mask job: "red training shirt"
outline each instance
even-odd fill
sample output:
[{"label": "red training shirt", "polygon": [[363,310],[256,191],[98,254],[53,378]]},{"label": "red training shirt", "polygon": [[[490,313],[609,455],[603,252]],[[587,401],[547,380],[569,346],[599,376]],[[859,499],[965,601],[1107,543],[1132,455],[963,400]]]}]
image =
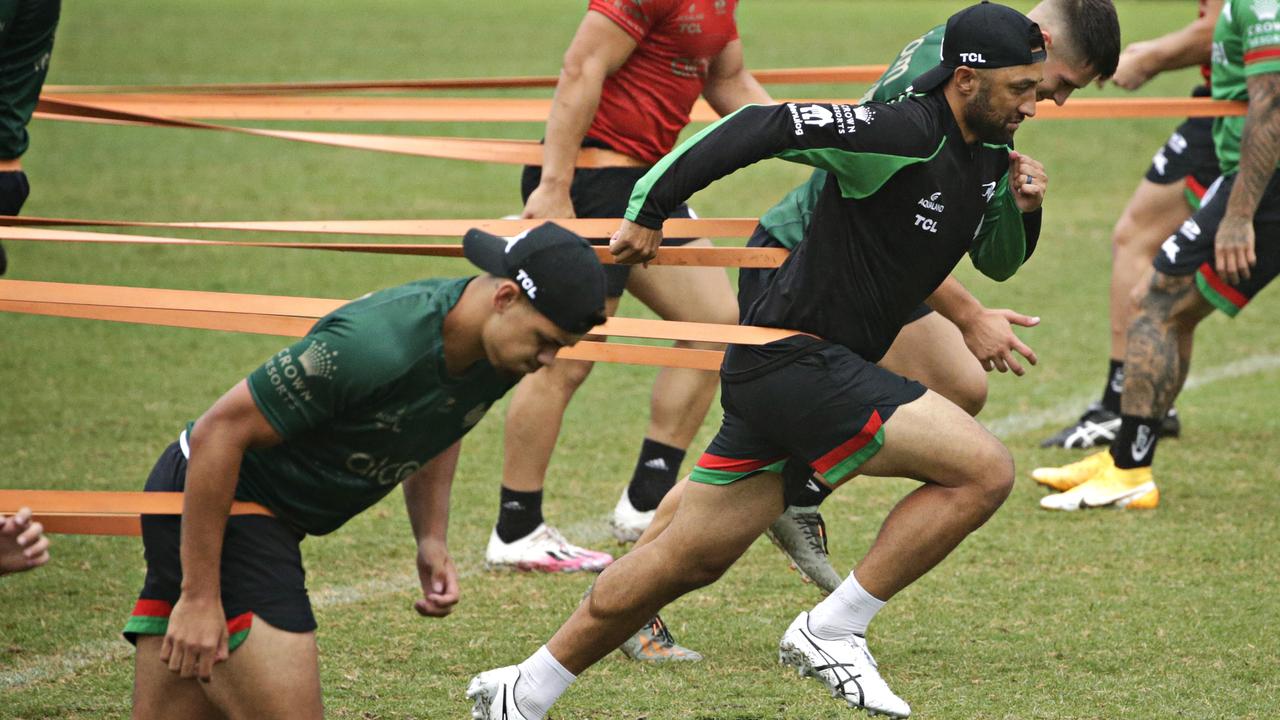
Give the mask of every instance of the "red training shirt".
[{"label": "red training shirt", "polygon": [[605,80],[598,109],[587,135],[604,142],[616,150],[652,165],[672,149],[680,131],[688,124],[690,110],[702,91],[711,61],[738,35],[734,15],[739,0],[590,0],[588,10],[601,13],[619,26],[637,42],[637,47],[619,70]]}]

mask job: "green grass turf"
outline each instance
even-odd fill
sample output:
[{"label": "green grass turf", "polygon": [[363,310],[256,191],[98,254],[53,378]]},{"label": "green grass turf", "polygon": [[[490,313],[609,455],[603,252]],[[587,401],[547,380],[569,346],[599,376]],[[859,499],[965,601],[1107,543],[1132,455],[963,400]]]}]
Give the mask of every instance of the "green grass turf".
[{"label": "green grass turf", "polygon": [[[984,420],[1005,429],[1022,477],[1004,509],[939,568],[894,600],[873,626],[872,642],[889,680],[922,718],[1273,718],[1280,689],[1274,547],[1280,539],[1274,444],[1280,425],[1272,406],[1280,394],[1274,326],[1280,295],[1264,295],[1234,322],[1214,316],[1199,331],[1193,373],[1258,356],[1269,369],[1189,389],[1180,401],[1186,437],[1162,445],[1157,470],[1165,501],[1156,513],[1044,514],[1026,469],[1077,457],[1035,447],[1050,427],[1017,418],[1094,396],[1106,365],[1109,229],[1174,120],[1032,122],[1019,133],[1019,148],[1044,161],[1052,176],[1044,235],[1036,259],[1012,281],[996,286],[962,266],[959,276],[988,303],[1042,315],[1042,326],[1021,332],[1042,359],[1027,377],[995,376]],[[50,83],[145,83],[442,77],[554,73],[582,10],[582,2],[519,0],[486,4],[449,1],[169,3],[121,0],[65,5]],[[463,690],[472,673],[525,658],[554,631],[582,593],[585,578],[488,575],[481,568],[483,547],[495,515],[504,408],[501,404],[469,438],[454,489],[452,549],[463,574],[463,605],[446,621],[414,615],[413,547],[398,492],[335,534],[304,543],[319,618],[323,681],[329,714],[341,718],[465,717]],[[518,169],[384,155],[209,133],[35,122],[27,165],[34,189],[26,214],[143,219],[269,219],[496,216],[518,210]],[[0,487],[137,490],[159,451],[195,416],[284,341],[278,338],[0,314]],[[775,665],[776,640],[794,614],[818,599],[762,541],[720,583],[677,602],[666,615],[678,637],[709,656],[700,666],[647,668],[610,657],[584,676],[558,706],[556,718],[824,718],[846,713],[810,681],[796,679]],[[0,718],[114,718],[128,714],[132,656],[117,634],[143,578],[137,540],[57,536],[51,567],[0,581]],[[57,247],[8,243],[13,278],[346,298],[422,276],[468,274],[460,261],[222,249]],[[571,407],[551,472],[546,515],[574,536],[604,546],[602,521],[628,476],[646,421],[651,369],[602,365]],[[904,42],[944,18],[958,2],[751,0],[738,12],[749,63],[756,68],[887,62]],[[826,507],[834,556],[845,569],[864,551],[889,507],[913,485],[905,481],[860,479],[844,487]],[[701,193],[693,203],[705,217],[758,214],[806,175],[800,167],[772,161],[742,172]],[[1127,42],[1165,32],[1191,19],[1192,2],[1121,2]],[[539,125],[364,125],[308,124],[306,128],[537,138]],[[1194,70],[1159,78],[1145,94],[1182,95],[1195,81]],[[774,88],[778,96],[860,95],[860,88]],[[695,457],[716,429],[714,411],[692,446]],[[626,301],[624,314],[646,315],[637,302]]]}]

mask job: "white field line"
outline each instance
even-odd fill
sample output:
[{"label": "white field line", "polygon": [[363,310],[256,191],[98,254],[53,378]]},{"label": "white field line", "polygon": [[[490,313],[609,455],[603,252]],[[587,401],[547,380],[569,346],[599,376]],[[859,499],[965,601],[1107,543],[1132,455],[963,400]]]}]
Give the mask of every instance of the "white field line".
[{"label": "white field line", "polygon": [[[132,656],[132,648],[122,639],[100,639],[79,644],[67,651],[35,659],[18,668],[0,674],[0,691],[14,690],[36,683],[60,680],[74,675],[82,669],[100,663],[121,660]],[[413,587],[417,580],[415,572],[389,579],[374,579],[347,586],[318,588],[310,594],[315,608],[339,607]],[[1025,413],[1018,413],[993,420],[987,426],[996,436],[1001,437],[1037,429],[1075,417],[1094,396],[1068,400],[1046,409]],[[1220,366],[1193,373],[1189,378],[1184,389],[1191,390],[1224,380],[1232,379],[1280,368],[1280,355],[1264,354],[1251,356]],[[581,522],[566,528],[566,535],[588,545],[603,541],[609,537],[608,523],[603,519],[598,518]],[[483,565],[470,565],[459,570],[460,578],[470,577],[483,572]]]},{"label": "white field line", "polygon": [[[986,425],[994,435],[1003,439],[1011,435],[1039,429],[1052,424],[1064,424],[1077,418],[1086,405],[1097,398],[1096,394],[1067,400],[1050,407],[1030,412],[1014,414],[996,419]],[[1261,354],[1247,357],[1219,366],[1192,373],[1185,384],[1184,391],[1191,390],[1223,380],[1232,379],[1280,368],[1280,355],[1270,354]]]}]

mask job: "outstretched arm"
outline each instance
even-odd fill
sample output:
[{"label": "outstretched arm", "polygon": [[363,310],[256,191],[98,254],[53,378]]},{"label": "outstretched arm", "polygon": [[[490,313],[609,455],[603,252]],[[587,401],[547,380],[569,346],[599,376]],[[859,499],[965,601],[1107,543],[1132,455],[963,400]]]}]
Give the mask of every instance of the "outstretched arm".
[{"label": "outstretched arm", "polygon": [[1210,60],[1213,33],[1224,0],[1210,0],[1206,3],[1205,14],[1181,29],[1157,38],[1130,44],[1121,55],[1117,69],[1112,78],[1114,84],[1127,90],[1137,90],[1152,78],[1163,72],[1206,63]]}]

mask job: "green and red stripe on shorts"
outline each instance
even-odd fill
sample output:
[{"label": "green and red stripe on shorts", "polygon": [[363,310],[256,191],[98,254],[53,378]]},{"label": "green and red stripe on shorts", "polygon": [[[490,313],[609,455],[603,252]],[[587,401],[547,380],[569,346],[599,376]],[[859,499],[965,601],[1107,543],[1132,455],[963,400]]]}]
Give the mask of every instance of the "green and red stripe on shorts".
[{"label": "green and red stripe on shorts", "polygon": [[[138,599],[123,631],[125,637],[135,643],[137,635],[165,635],[174,605],[166,601],[150,599]],[[253,612],[246,612],[226,619],[229,636],[228,645],[229,651],[234,651],[249,636],[253,618]]]}]

